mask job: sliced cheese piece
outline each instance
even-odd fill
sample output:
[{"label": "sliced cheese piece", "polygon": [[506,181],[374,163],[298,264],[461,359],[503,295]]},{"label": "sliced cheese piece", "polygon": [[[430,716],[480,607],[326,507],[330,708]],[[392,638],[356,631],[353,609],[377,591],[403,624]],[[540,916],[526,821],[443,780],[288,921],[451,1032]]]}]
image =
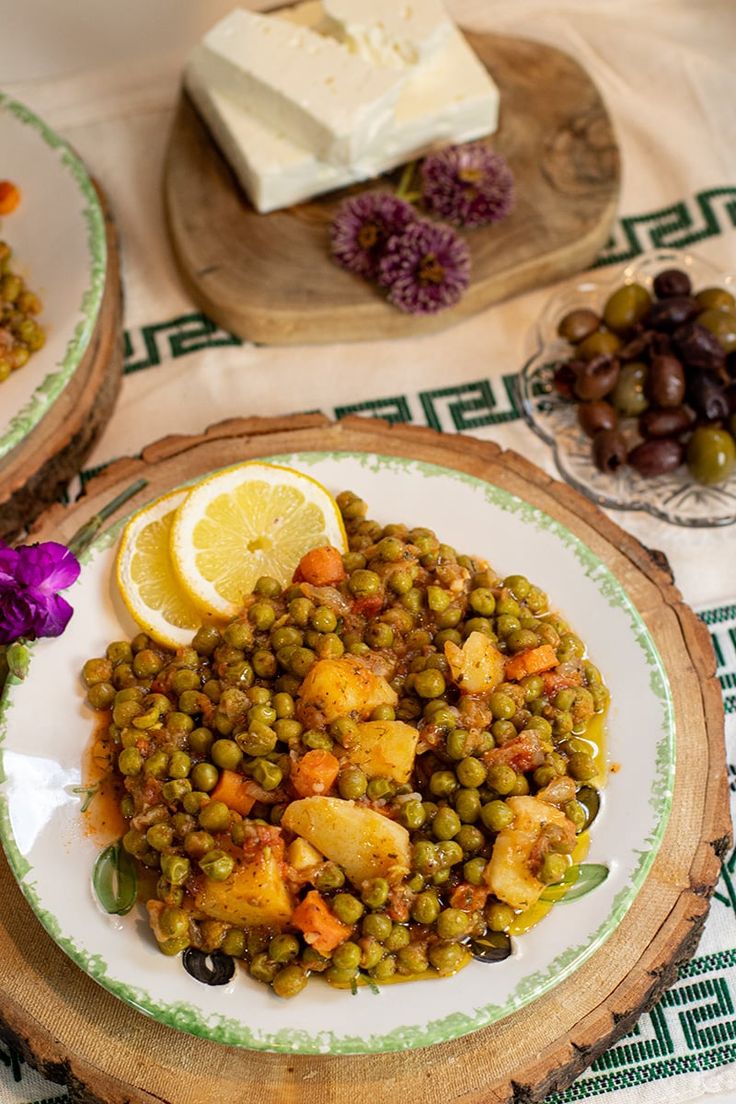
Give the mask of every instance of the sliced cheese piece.
[{"label": "sliced cheese piece", "polygon": [[398,68],[420,64],[434,55],[445,43],[453,29],[453,24],[440,0],[369,0],[323,0],[326,31],[345,43],[350,49],[374,65]]},{"label": "sliced cheese piece", "polygon": [[281,19],[236,9],[211,29],[194,52],[195,66],[205,82],[249,108],[249,112],[276,132],[305,147],[319,159],[335,165],[348,165],[358,160],[367,148],[373,148],[393,122],[393,112],[405,76],[397,71],[373,66],[334,39]]},{"label": "sliced cheese piece", "polygon": [[[393,127],[379,150],[351,166],[331,166],[281,133],[277,133],[215,85],[194,54],[185,71],[185,85],[255,208],[263,214],[385,172],[448,142],[462,143],[493,133],[498,125],[499,92],[459,30],[453,30],[445,47],[433,59],[419,67],[407,81],[396,106]],[[310,2],[293,9],[294,13],[309,7],[310,18],[317,18],[321,6]]]}]

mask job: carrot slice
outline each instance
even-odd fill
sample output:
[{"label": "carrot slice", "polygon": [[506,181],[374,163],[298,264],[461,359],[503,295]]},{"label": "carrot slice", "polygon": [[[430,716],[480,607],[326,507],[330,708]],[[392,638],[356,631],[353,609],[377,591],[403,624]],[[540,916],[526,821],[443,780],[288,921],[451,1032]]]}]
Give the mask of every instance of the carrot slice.
[{"label": "carrot slice", "polygon": [[348,938],[351,933],[351,928],[341,922],[332,912],[318,891],[312,889],[295,909],[291,918],[291,924],[304,934],[305,941],[323,956],[329,956],[333,950]]},{"label": "carrot slice", "polygon": [[247,816],[255,803],[255,797],[250,792],[250,781],[233,770],[223,769],[217,784],[209,796],[214,800],[218,800],[243,816]]},{"label": "carrot slice", "polygon": [[316,586],[335,585],[345,579],[346,575],[341,554],[338,549],[328,545],[308,551],[300,561],[293,578],[293,582],[306,582]]},{"label": "carrot slice", "polygon": [[519,680],[525,677],[543,672],[557,666],[559,662],[553,647],[547,643],[540,646],[520,653],[507,660],[505,667],[505,673],[507,680]]},{"label": "carrot slice", "polygon": [[21,195],[19,188],[10,181],[4,180],[0,182],[0,215],[7,215],[13,212],[19,206]]},{"label": "carrot slice", "polygon": [[293,765],[290,776],[292,784],[297,793],[301,797],[307,797],[315,795],[327,795],[332,788],[339,772],[339,761],[332,753],[323,749],[315,749],[309,751]]}]

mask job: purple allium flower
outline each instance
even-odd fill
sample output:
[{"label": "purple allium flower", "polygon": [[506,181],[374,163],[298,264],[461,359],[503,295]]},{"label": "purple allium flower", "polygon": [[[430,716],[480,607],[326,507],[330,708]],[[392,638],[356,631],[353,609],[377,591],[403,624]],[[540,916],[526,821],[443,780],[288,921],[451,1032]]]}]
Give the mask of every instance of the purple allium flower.
[{"label": "purple allium flower", "polygon": [[388,192],[374,191],[358,195],[343,201],[331,225],[331,247],[334,258],[345,268],[366,278],[375,278],[386,243],[391,236],[399,233],[418,218],[414,209],[410,204]]},{"label": "purple allium flower", "polygon": [[379,282],[388,289],[388,300],[399,309],[413,314],[430,314],[453,305],[458,301],[469,284],[470,274],[470,254],[466,244],[450,226],[420,219],[389,240],[379,270]]},{"label": "purple allium flower", "polygon": [[481,143],[450,147],[426,157],[421,166],[421,178],[423,199],[428,210],[454,224],[470,228],[501,220],[509,214],[514,204],[514,178],[506,160]]},{"label": "purple allium flower", "polygon": [[47,542],[13,549],[0,540],[0,645],[9,644],[21,638],[51,637],[61,635],[73,613],[72,607],[56,592],[70,587],[77,579],[80,569],[78,561],[66,547],[56,542]]}]

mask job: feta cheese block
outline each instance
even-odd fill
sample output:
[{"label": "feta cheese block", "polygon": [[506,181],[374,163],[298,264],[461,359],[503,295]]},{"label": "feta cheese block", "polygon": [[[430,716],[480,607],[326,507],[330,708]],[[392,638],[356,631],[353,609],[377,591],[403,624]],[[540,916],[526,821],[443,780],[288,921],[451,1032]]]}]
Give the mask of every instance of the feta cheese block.
[{"label": "feta cheese block", "polygon": [[434,55],[446,41],[453,29],[453,24],[440,0],[369,0],[323,0],[326,31],[345,43],[351,50],[375,65],[401,68],[419,64]]},{"label": "feta cheese block", "polygon": [[[469,141],[495,132],[498,122],[499,92],[461,33],[453,28],[447,42],[434,58],[418,67],[407,80],[395,109],[392,128],[378,149],[350,166],[331,166],[282,132],[278,133],[211,81],[207,67],[201,66],[198,54],[193,55],[185,71],[186,87],[255,208],[263,214],[385,172],[440,145]],[[293,10],[309,9],[308,18],[317,21],[320,7],[311,0]]]},{"label": "feta cheese block", "polygon": [[285,20],[235,9],[209,32],[193,54],[197,70],[206,82],[247,107],[248,111],[276,132],[305,147],[321,160],[337,165],[348,165],[358,160],[365,150],[376,145],[391,123],[404,78],[399,71],[373,66],[334,39]]}]

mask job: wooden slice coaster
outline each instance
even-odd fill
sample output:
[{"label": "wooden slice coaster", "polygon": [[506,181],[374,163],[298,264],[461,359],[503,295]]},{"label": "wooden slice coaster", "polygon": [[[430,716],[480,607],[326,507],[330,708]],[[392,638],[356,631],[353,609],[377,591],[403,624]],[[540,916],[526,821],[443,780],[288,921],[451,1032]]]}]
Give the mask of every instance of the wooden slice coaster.
[{"label": "wooden slice coaster", "polygon": [[345,450],[405,456],[451,467],[487,480],[515,494],[562,522],[603,560],[623,586],[645,620],[670,675],[677,727],[677,773],[672,813],[660,851],[645,884],[617,930],[591,958],[561,985],[505,1020],[455,1041],[405,1053],[348,1057],[302,1057],[237,1050],[185,1035],[145,1018],[104,991],[76,967],[47,936],[25,902],[3,860],[0,867],[0,1032],[46,1075],[70,1086],[73,1101],[145,1104],[242,1104],[255,1099],[263,1104],[350,1102],[359,1104],[395,1104],[396,1099],[437,1104],[536,1101],[567,1084],[627,1030],[676,978],[677,968],[694,953],[731,833],[723,737],[723,708],[708,631],[684,603],[662,563],[576,491],[556,481],[513,452],[468,437],[443,436],[430,430],[354,418],[335,424],[317,416],[224,422],[198,437],[167,438],[148,447],[140,459],[119,461],[89,485],[87,495],[69,508],[55,505],[41,518],[34,536],[64,541],[138,477],[149,482],[124,511],[209,470],[251,458],[298,451]]},{"label": "wooden slice coaster", "polygon": [[9,539],[31,524],[42,511],[55,501],[73,476],[77,474],[87,456],[109,420],[120,388],[123,356],[121,322],[122,306],[117,235],[110,211],[99,185],[97,189],[105,218],[107,250],[107,268],[105,286],[97,323],[82,361],[67,386],[42,419],[20,444],[0,460],[0,538]]},{"label": "wooden slice coaster", "polygon": [[328,256],[328,226],[342,198],[389,181],[376,180],[266,215],[254,211],[189,99],[183,95],[175,121],[166,160],[164,189],[171,239],[184,282],[200,308],[226,329],[248,340],[269,344],[295,344],[377,339],[438,331],[501,300],[589,267],[608,240],[619,193],[619,157],[608,114],[594,83],[575,60],[551,46],[507,36],[467,34],[468,41],[493,76],[501,92],[501,125],[490,144],[508,159],[516,179],[517,205],[511,216],[499,224],[465,233],[472,255],[472,285],[457,306],[432,316],[409,316],[388,305],[369,284],[339,268]]}]

